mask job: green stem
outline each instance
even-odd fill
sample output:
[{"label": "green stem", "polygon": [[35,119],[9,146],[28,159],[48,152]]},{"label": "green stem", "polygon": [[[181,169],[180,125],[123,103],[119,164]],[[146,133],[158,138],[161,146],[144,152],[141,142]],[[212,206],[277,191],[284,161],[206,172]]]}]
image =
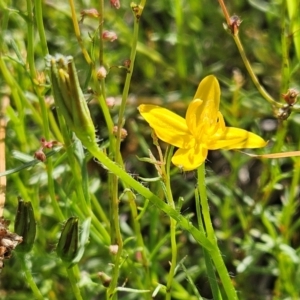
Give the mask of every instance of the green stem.
[{"label": "green stem", "polygon": [[[144,242],[142,234],[142,230],[140,225],[138,213],[134,195],[132,191],[129,189],[127,189],[128,198],[130,206],[132,218],[133,218],[134,230],[136,236],[137,244],[138,248],[141,253],[141,257],[143,266],[144,267],[146,276],[145,277],[145,284],[146,288],[150,289],[151,287],[151,283],[149,269],[149,265],[148,261],[146,248]],[[146,294],[145,297],[149,298],[147,299],[152,299],[150,294]]]},{"label": "green stem", "polygon": [[[178,75],[180,79],[186,79],[187,68],[186,57],[187,57],[184,52],[183,43],[183,26],[184,24],[183,19],[183,15],[182,4],[183,6],[182,0],[175,0],[174,3],[175,14],[175,18],[177,30],[177,36],[176,53],[177,67]],[[183,84],[182,87],[185,87],[185,84]]]},{"label": "green stem", "polygon": [[[170,219],[170,227],[171,249],[171,263],[167,281],[166,290],[166,300],[170,300],[171,298],[171,288],[175,273],[175,269],[177,265],[177,256],[178,254],[176,238],[176,227],[177,223],[175,219],[171,218]],[[162,170],[163,178],[165,185],[166,193],[166,197],[168,204],[171,208],[175,209],[175,204],[173,198],[170,179],[170,165],[174,147],[170,146],[166,152],[165,167],[162,164]]]},{"label": "green stem", "polygon": [[102,66],[104,65],[104,61],[103,42],[103,36],[102,38],[103,32],[103,26],[104,20],[103,15],[104,17],[104,2],[105,1],[101,0],[99,2],[99,16],[100,14],[99,20],[99,24],[98,28],[99,32],[99,65]]},{"label": "green stem", "polygon": [[221,254],[218,248],[213,249],[215,250],[209,252],[209,254],[213,261],[216,269],[222,282],[222,284],[228,299],[233,300],[238,300],[238,296],[228,272],[228,271],[225,265]]},{"label": "green stem", "polygon": [[33,28],[34,30],[33,20],[34,20],[33,16],[33,12],[31,0],[27,0],[27,26],[27,59],[29,66],[31,78],[34,79],[36,76],[34,61],[34,33]]},{"label": "green stem", "polygon": [[[281,107],[282,105],[274,100],[268,93],[261,85],[258,80],[255,74],[247,57],[241,42],[239,38],[238,31],[234,34],[232,32],[232,36],[236,44],[243,61],[246,68],[253,82],[257,89],[264,99],[266,99],[269,103],[275,107]],[[223,12],[226,19],[227,24],[228,28],[231,28],[232,24],[232,22],[227,10],[226,6],[223,0],[218,0]]]},{"label": "green stem", "polygon": [[120,228],[119,217],[119,208],[118,185],[118,178],[116,174],[112,174],[111,193],[112,197],[111,208],[111,218],[112,216],[111,225],[111,231],[112,241],[113,245],[117,244],[118,248],[117,252],[114,258],[114,266],[112,274],[112,279],[109,286],[107,290],[107,299],[111,299],[115,293],[118,281],[120,267],[122,250],[123,250],[123,242]]},{"label": "green stem", "polygon": [[75,266],[74,266],[70,268],[66,267],[67,275],[68,273],[68,278],[71,284],[71,289],[72,287],[73,294],[76,300],[83,300],[82,296],[81,295],[80,290],[77,283],[78,281],[75,274],[75,269],[74,271]]},{"label": "green stem", "polygon": [[86,61],[89,65],[91,65],[93,64],[91,59],[87,51],[84,46],[83,42],[81,38],[80,30],[78,20],[76,14],[75,6],[73,0],[69,0],[69,2],[71,10],[72,20],[75,33],[77,40],[81,49],[83,55]]},{"label": "green stem", "polygon": [[[34,85],[34,80],[36,77],[36,72],[34,60],[34,43],[33,20],[33,14],[31,0],[27,0],[27,11],[29,19],[28,24],[28,45],[27,49],[28,53],[27,58],[29,63],[30,73],[31,78]],[[57,216],[58,216],[61,221],[65,218],[64,217],[60,209],[56,200],[53,177],[53,162],[51,157],[48,158],[46,163],[47,165],[48,189],[52,204]],[[50,131],[49,126],[48,113],[46,105],[43,97],[38,86],[34,86],[34,88],[38,98],[42,116],[43,125],[43,129],[44,135],[46,140],[50,141]],[[37,5],[36,10],[37,18],[39,22],[39,27],[38,27],[40,35],[45,38],[42,16],[41,5],[40,1],[35,1]],[[48,53],[46,41],[47,40],[43,40],[43,48],[45,56]],[[46,43],[46,51],[45,49],[45,45]]]},{"label": "green stem", "polygon": [[134,67],[135,58],[136,54],[138,38],[139,26],[139,19],[135,17],[134,23],[133,38],[131,49],[130,60],[130,64],[126,77],[123,91],[121,104],[119,109],[118,122],[117,127],[118,125],[116,144],[116,162],[120,163],[121,159],[120,149],[121,139],[121,130],[124,123],[124,114],[126,106],[128,96],[129,92],[130,84]]},{"label": "green stem", "polygon": [[28,284],[32,291],[34,295],[34,298],[38,300],[43,300],[44,298],[41,292],[38,288],[34,280],[30,269],[28,265],[30,259],[26,258],[27,254],[20,254],[19,256],[22,268],[22,269],[24,272],[26,279],[27,284]]},{"label": "green stem", "polygon": [[[233,285],[224,262],[221,255],[216,239],[210,216],[206,190],[205,185],[205,164],[202,164],[198,169],[198,187],[201,201],[202,213],[205,229],[209,240],[213,246],[213,250],[206,251],[210,256],[213,261],[222,282],[225,292],[229,300],[234,300],[238,299],[236,291]],[[218,287],[215,286],[216,280],[214,278],[211,282],[213,290],[214,297],[218,297],[213,299],[220,299],[221,296],[218,290]],[[213,272],[212,267],[209,263],[208,265],[209,269],[208,270],[209,272]]]},{"label": "green stem", "polygon": [[[209,215],[209,211],[207,211],[208,206],[207,203],[207,199],[205,179],[205,165],[204,163],[197,169],[198,175],[198,185],[195,191],[196,209],[199,229],[205,232],[206,228],[211,226],[206,226],[206,222],[211,223]],[[206,266],[207,271],[207,275],[211,288],[214,300],[222,300],[222,296],[218,284],[214,268],[213,263],[210,256],[208,251],[205,249],[203,249],[204,258]],[[205,221],[203,225],[202,216]],[[202,214],[201,209],[200,204],[202,207]],[[204,219],[204,214],[206,216]],[[201,199],[199,196],[200,193]],[[209,216],[209,221],[208,219]]]},{"label": "green stem", "polygon": [[40,43],[43,55],[45,56],[49,53],[47,43],[44,26],[43,20],[42,1],[43,0],[34,0],[35,6],[35,11],[36,23],[39,34],[40,39]]},{"label": "green stem", "polygon": [[258,79],[255,74],[247,57],[241,42],[239,38],[238,34],[232,36],[236,44],[241,56],[245,66],[254,84],[259,92],[263,98],[269,102],[269,103],[275,107],[281,107],[282,105],[273,99],[269,93],[262,87],[258,80]]},{"label": "green stem", "polygon": [[281,92],[284,93],[287,91],[289,84],[290,78],[289,57],[289,50],[286,33],[286,1],[282,1],[281,18],[281,42],[282,56],[281,77]]},{"label": "green stem", "polygon": [[202,212],[202,214],[206,232],[209,240],[213,243],[215,243],[216,239],[213,226],[211,221],[208,202],[207,199],[206,187],[205,182],[205,165],[204,163],[197,169],[198,181],[198,189],[200,197]]}]

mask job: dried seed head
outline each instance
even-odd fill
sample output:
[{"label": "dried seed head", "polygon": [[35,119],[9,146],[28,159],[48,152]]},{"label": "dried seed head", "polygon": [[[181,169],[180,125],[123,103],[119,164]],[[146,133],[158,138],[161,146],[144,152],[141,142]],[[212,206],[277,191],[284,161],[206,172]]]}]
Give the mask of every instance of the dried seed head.
[{"label": "dried seed head", "polygon": [[287,120],[290,115],[292,111],[291,109],[292,107],[291,105],[285,104],[284,106],[279,109],[276,113],[276,117],[281,120]]},{"label": "dried seed head", "polygon": [[9,221],[5,220],[2,216],[0,219],[0,273],[4,265],[4,259],[8,259],[11,257],[12,253],[16,246],[22,242],[22,237],[16,234],[9,231],[7,226],[9,225]]}]

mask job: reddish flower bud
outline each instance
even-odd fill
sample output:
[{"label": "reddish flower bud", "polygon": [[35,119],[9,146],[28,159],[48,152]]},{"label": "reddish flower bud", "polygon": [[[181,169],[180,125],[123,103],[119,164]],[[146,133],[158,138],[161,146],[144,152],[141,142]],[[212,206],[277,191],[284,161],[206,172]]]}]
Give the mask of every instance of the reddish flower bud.
[{"label": "reddish flower bud", "polygon": [[106,103],[109,108],[115,107],[114,106],[116,101],[114,97],[109,97],[106,99]]},{"label": "reddish flower bud", "polygon": [[121,8],[120,7],[120,1],[118,0],[110,0],[111,6],[112,6],[117,9]]},{"label": "reddish flower bud", "polygon": [[102,35],[102,38],[105,40],[107,40],[111,42],[115,41],[118,38],[116,33],[112,31],[104,31]]},{"label": "reddish flower bud", "polygon": [[99,18],[100,15],[96,8],[92,8],[90,9],[86,9],[81,11],[81,21],[80,19],[81,23],[83,21],[85,17],[95,18]]},{"label": "reddish flower bud", "polygon": [[40,149],[34,153],[34,157],[39,160],[43,162],[46,161],[46,156],[42,149]]},{"label": "reddish flower bud", "polygon": [[40,139],[42,140],[40,140],[42,148],[46,148],[49,149],[53,148],[53,146],[57,145],[57,141],[47,141],[43,138]]}]

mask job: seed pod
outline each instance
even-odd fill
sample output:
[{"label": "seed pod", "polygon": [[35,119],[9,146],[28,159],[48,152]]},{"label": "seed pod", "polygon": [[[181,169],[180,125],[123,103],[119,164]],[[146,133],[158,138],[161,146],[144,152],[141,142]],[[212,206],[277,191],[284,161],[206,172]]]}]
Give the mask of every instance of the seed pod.
[{"label": "seed pod", "polygon": [[25,202],[20,198],[19,198],[17,213],[14,226],[14,230],[17,235],[22,236],[23,240],[21,244],[16,248],[16,252],[17,251],[25,253],[29,252],[32,248],[33,246],[36,234],[36,223],[32,206],[31,201]]},{"label": "seed pod", "polygon": [[70,217],[65,224],[60,237],[59,241],[57,245],[57,254],[64,262],[69,264],[76,258],[79,246],[79,240],[78,242],[79,237],[78,222],[78,218],[76,217]]},{"label": "seed pod", "polygon": [[77,73],[73,59],[71,56],[66,57],[60,56],[55,57],[57,58],[49,57],[52,86],[55,103],[70,129],[72,130],[85,146],[95,142],[96,137],[95,134],[95,128],[84,96],[79,84]]}]

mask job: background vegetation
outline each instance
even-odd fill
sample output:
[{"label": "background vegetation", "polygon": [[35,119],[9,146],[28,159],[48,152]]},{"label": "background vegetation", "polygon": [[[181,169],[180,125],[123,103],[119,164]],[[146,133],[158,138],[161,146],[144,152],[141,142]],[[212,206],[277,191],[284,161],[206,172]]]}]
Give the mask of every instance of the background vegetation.
[{"label": "background vegetation", "polygon": [[[50,127],[49,138],[63,143],[51,94],[49,77],[45,57],[47,53],[73,56],[84,93],[87,98],[101,147],[107,147],[109,135],[102,111],[89,89],[96,89],[90,78],[89,68],[75,34],[70,6],[67,1],[17,1],[0,0],[0,47],[1,65],[0,90],[1,103],[9,99],[5,114],[7,121],[5,144],[6,168],[12,172],[7,176],[6,199],[4,217],[14,223],[18,196],[33,204],[38,230],[32,251],[25,256],[25,261],[44,299],[75,299],[66,270],[55,250],[64,222],[71,216],[79,216],[81,226],[85,219],[75,193],[77,180],[63,148],[52,156],[52,181],[48,179],[50,164],[41,162],[19,171],[15,168],[32,161],[34,154],[40,147],[40,139],[45,138],[41,98],[46,103]],[[149,155],[148,148],[157,153],[152,141],[150,128],[139,116],[137,106],[142,103],[160,104],[183,115],[195,92],[198,82],[206,75],[213,74],[220,80],[222,92],[221,109],[228,126],[240,127],[257,133],[269,141],[268,147],[254,153],[267,153],[300,150],[299,130],[300,120],[297,106],[286,121],[278,120],[276,111],[261,95],[252,83],[233,39],[224,29],[225,18],[217,1],[152,0],[147,2],[140,20],[136,59],[125,114],[128,135],[121,146],[125,169],[163,199],[163,192],[159,182],[147,182],[141,179],[157,177],[155,166],[137,159]],[[300,290],[299,245],[299,190],[300,158],[264,159],[252,158],[235,151],[212,151],[206,163],[207,186],[212,219],[223,257],[241,299],[299,299]],[[262,85],[276,101],[284,104],[281,94],[286,93],[288,88],[299,88],[300,34],[299,3],[295,0],[277,1],[233,0],[226,3],[230,14],[237,14],[242,20],[239,35],[252,66]],[[75,149],[76,154],[84,163],[91,200],[91,208],[99,223],[103,224],[102,233],[93,221],[90,239],[78,267],[80,274],[79,284],[84,299],[105,299],[105,288],[99,279],[98,271],[111,276],[113,259],[106,236],[110,236],[110,196],[107,171],[88,154]],[[129,0],[122,0],[120,9],[115,9],[108,0],[104,2],[103,29],[116,32],[118,38],[114,42],[103,41],[103,64],[108,71],[105,81],[106,98],[113,97],[116,102],[110,113],[116,125],[126,74],[124,63],[129,59],[132,47],[134,18]],[[165,285],[171,256],[169,217],[137,194],[135,200],[139,212],[144,212],[138,221],[146,250],[152,294],[159,284]],[[118,285],[136,290],[117,292],[119,299],[150,299],[136,291],[148,289],[144,261],[141,256],[130,199],[120,186],[119,220],[124,243]],[[172,288],[172,299],[200,299],[195,287],[204,298],[212,297],[206,273],[202,250],[188,232],[177,227],[178,261],[184,259],[183,266],[179,265]],[[24,262],[21,254],[14,252],[1,273],[0,299],[33,299],[33,294],[24,275]],[[172,166],[172,191],[177,204],[183,199],[181,214],[195,222],[194,192],[196,177],[194,172],[184,173]],[[82,44],[99,68],[99,22],[97,18],[85,17],[80,24]],[[101,1],[78,0],[74,3],[78,20],[82,10],[99,7]],[[42,17],[47,43],[43,44],[37,16]],[[155,299],[165,299],[163,288],[157,292]],[[57,214],[53,200],[57,201],[64,218]],[[39,2],[43,12],[36,9]],[[167,147],[161,142],[162,150]]]}]

